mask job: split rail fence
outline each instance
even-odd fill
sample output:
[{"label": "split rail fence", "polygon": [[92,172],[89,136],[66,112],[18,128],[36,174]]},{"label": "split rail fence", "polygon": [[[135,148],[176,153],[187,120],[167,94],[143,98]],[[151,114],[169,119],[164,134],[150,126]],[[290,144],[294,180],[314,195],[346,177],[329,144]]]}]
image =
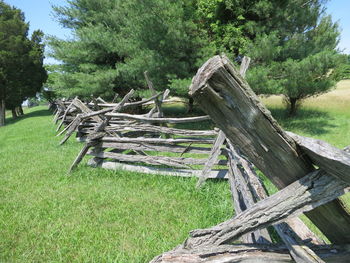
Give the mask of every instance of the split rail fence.
[{"label": "split rail fence", "polygon": [[[209,116],[182,118],[167,118],[162,111],[162,102],[170,95],[168,91],[157,95],[146,73],[145,77],[154,96],[139,102],[128,102],[133,93],[131,90],[119,103],[107,103],[98,99],[86,104],[77,99],[64,102],[58,101],[54,121],[60,121],[57,131],[64,125],[65,127],[60,134],[66,133],[62,144],[76,131],[84,140],[83,148],[74,161],[70,169],[74,169],[87,154],[94,157],[88,161],[90,165],[111,169],[121,169],[157,174],[199,177],[197,187],[201,186],[207,178],[227,178],[230,185],[235,213],[235,217],[210,228],[193,230],[185,241],[174,249],[154,258],[151,262],[349,262],[350,250],[350,215],[342,201],[338,198],[350,190],[350,159],[349,148],[340,150],[322,141],[300,136],[283,130],[263,105],[243,78],[249,64],[249,58],[244,58],[239,73],[225,56],[215,56],[204,64],[193,79],[189,93]],[[297,216],[304,214],[321,230],[331,243],[326,245],[324,241],[315,235]],[[212,120],[219,129],[197,130],[174,127],[172,126],[200,122]],[[256,172],[257,168],[280,189],[276,194],[269,196]],[[124,113],[125,109],[138,105],[148,105],[152,102],[153,107],[148,113],[141,115]],[[274,244],[271,237],[271,225],[284,244]]]}]

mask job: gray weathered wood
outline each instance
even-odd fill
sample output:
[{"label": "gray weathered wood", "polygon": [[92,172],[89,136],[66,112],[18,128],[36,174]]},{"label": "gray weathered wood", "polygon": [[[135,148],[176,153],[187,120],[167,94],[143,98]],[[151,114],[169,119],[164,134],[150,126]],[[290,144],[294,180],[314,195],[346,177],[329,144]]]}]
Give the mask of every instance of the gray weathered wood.
[{"label": "gray weathered wood", "polygon": [[[267,198],[268,196],[253,170],[247,164],[246,160],[240,156],[234,148],[232,144],[228,140],[228,145],[229,149],[228,153],[229,159],[229,165],[232,170],[231,174],[229,168],[229,181],[232,182],[231,192],[233,193],[235,199],[235,207],[238,207],[238,213],[240,213],[253,205],[257,201]],[[284,242],[289,250],[294,260],[298,263],[303,263],[307,262],[312,263],[318,263],[323,262],[312,250],[299,242],[299,239],[287,223],[283,222],[273,226]],[[261,243],[268,241],[271,242],[270,237],[266,229],[261,229],[242,236],[243,241],[250,243],[255,240]],[[256,195],[254,198],[253,191]]]},{"label": "gray weathered wood", "polygon": [[217,161],[218,158],[221,152],[221,148],[225,140],[225,134],[221,131],[220,131],[213,145],[211,152],[207,161],[202,171],[202,175],[199,179],[196,185],[197,188],[201,187],[207,178],[206,176],[212,168]]},{"label": "gray weathered wood", "polygon": [[[250,88],[247,83],[236,70],[226,57],[215,56],[203,65],[193,79],[190,89],[190,94],[216,124],[242,153],[280,189],[286,186],[310,172],[314,169],[311,162],[300,153],[293,139],[285,133]],[[350,230],[350,216],[339,200],[335,200],[306,214],[333,243],[350,243]]]},{"label": "gray weathered wood", "polygon": [[[232,147],[229,148],[232,148],[228,150],[228,176],[235,209],[235,216],[241,213],[254,205],[255,201],[250,189],[249,188],[249,182],[246,182],[244,176],[245,171],[239,162],[236,152],[234,152]],[[269,233],[266,229],[259,229],[252,232],[242,235],[241,239],[243,243],[262,243],[260,244],[272,243]]]},{"label": "gray weathered wood", "polygon": [[[232,245],[210,246],[206,246],[189,250],[187,249],[178,248],[172,251],[163,254],[154,258],[150,263],[203,263],[201,262],[210,263],[231,263],[235,262],[258,263],[294,262],[294,261],[289,254],[287,248],[283,246],[253,244],[255,245]],[[319,256],[327,262],[340,263],[345,263],[349,261],[350,251],[347,246],[316,246],[314,249]]]},{"label": "gray weathered wood", "polygon": [[203,121],[210,120],[209,116],[192,117],[180,118],[150,118],[140,115],[134,115],[122,113],[106,113],[106,116],[111,117],[115,117],[128,119],[154,123],[186,123]]},{"label": "gray weathered wood", "polygon": [[[88,154],[96,157],[103,158],[109,158],[114,159],[119,161],[132,162],[140,162],[153,165],[166,165],[171,167],[184,168],[189,168],[189,165],[202,165],[206,163],[206,159],[198,158],[199,159],[192,158],[178,157],[156,156],[132,155],[123,154],[111,152],[102,152],[96,153],[92,152],[88,152]],[[226,165],[227,162],[224,160],[218,160],[217,163],[219,165]]]},{"label": "gray weathered wood", "polygon": [[86,154],[90,148],[90,146],[91,148],[94,144],[90,142],[88,143],[87,143],[83,146],[82,150],[81,150],[71,166],[69,170],[69,172],[72,172],[81,161]]},{"label": "gray weathered wood", "polygon": [[350,146],[348,146],[344,148],[344,151],[350,153]]},{"label": "gray weathered wood", "polygon": [[62,126],[66,119],[66,117],[69,111],[73,105],[73,101],[79,97],[75,97],[73,100],[66,109],[64,113],[61,121],[56,130],[56,132],[58,132]]},{"label": "gray weathered wood", "polygon": [[[136,172],[140,173],[153,174],[168,176],[192,177],[198,177],[200,174],[200,170],[183,169],[165,168],[154,167],[137,165],[133,165],[111,161],[104,161],[96,163],[96,161],[92,159],[88,160],[88,164],[94,167],[101,167],[105,169],[116,170],[122,170]],[[227,179],[227,169],[214,169],[210,171],[209,178],[216,179]],[[102,160],[99,157],[98,160]]]},{"label": "gray weathered wood", "polygon": [[[246,233],[278,223],[290,217],[294,217],[311,210],[340,196],[347,192],[350,188],[342,181],[326,174],[323,170],[319,170],[311,173],[286,187],[275,194],[255,204],[250,208],[235,217],[209,229],[194,230],[190,232],[190,236],[184,244],[185,249],[209,244],[219,245],[227,243],[236,239]],[[345,236],[350,234],[345,232]]]},{"label": "gray weathered wood", "polygon": [[[250,163],[238,153],[228,139],[228,146],[230,147],[231,153],[237,161],[241,166],[244,171],[242,174],[244,175],[247,185],[254,197],[254,200],[259,201],[264,199],[268,197],[268,195],[262,183],[255,172]],[[320,245],[325,243],[320,239],[298,218],[294,217],[295,218],[290,218],[285,221],[288,225],[303,242],[311,243]],[[279,224],[278,224],[273,227],[278,228]]]},{"label": "gray weathered wood", "polygon": [[[191,147],[180,145],[155,144],[139,143],[128,143],[122,142],[124,143],[108,142],[103,142],[99,144],[101,148],[113,148],[117,149],[126,150],[132,149],[142,151],[168,152],[177,153],[182,153],[185,151],[186,153],[199,154],[204,154],[208,155],[210,153],[211,149],[207,147],[189,146]],[[226,150],[222,150],[221,155],[224,151]]]},{"label": "gray weathered wood", "polygon": [[[91,146],[96,144],[97,142],[95,141],[90,137],[94,135],[94,134],[98,134],[105,129],[105,128],[108,124],[110,117],[107,117],[98,124],[89,138],[86,144],[82,150],[80,152],[71,166],[69,170],[70,173],[81,161],[88,151]],[[115,106],[112,111],[113,112],[117,112],[122,109],[124,105],[134,93],[134,92],[133,88],[122,100],[122,101]],[[81,116],[79,120],[79,118],[74,121],[81,123]],[[91,153],[97,154],[95,150]],[[68,133],[69,132],[67,132],[66,137]],[[94,157],[98,157],[100,156],[96,156]]]},{"label": "gray weathered wood", "polygon": [[301,243],[295,233],[289,226],[287,223],[283,222],[276,225],[275,228],[277,232],[282,239],[285,244],[290,252],[291,255],[295,261],[295,262],[300,263],[324,263],[324,262],[313,250],[306,246]]},{"label": "gray weathered wood", "polygon": [[[73,105],[82,111],[82,113],[92,113],[93,111],[89,108],[81,101],[78,99],[77,99],[73,101]],[[97,116],[92,116],[92,119],[97,122],[102,122],[103,119],[101,117]]]},{"label": "gray weathered wood", "polygon": [[[132,88],[124,97],[121,101],[121,102],[116,105],[113,109],[111,113],[116,113],[120,111],[128,100],[131,98],[134,93],[134,91]],[[111,116],[107,116],[95,129],[95,132],[100,132],[104,130],[107,125],[108,125],[110,120],[111,120]]]},{"label": "gray weathered wood", "polygon": [[[155,97],[154,101],[155,103],[156,112],[156,116],[154,117],[159,117],[157,118],[163,117],[162,107],[161,102],[158,98],[159,97]],[[144,74],[146,81],[151,92],[153,96],[154,95],[156,94],[156,90],[154,89],[153,84],[149,78],[148,75],[147,71],[145,71]],[[152,114],[148,115],[150,116],[154,115]]]},{"label": "gray weathered wood", "polygon": [[250,57],[244,56],[241,63],[240,68],[240,74],[244,79],[247,70],[248,70],[249,65],[251,60]]},{"label": "gray weathered wood", "polygon": [[101,139],[102,142],[111,142],[132,143],[139,143],[168,144],[190,143],[203,144],[211,144],[215,141],[213,139],[203,138],[179,138],[171,139],[173,138],[168,139],[158,138],[144,138],[140,137],[136,138],[125,138],[108,137],[106,136]]},{"label": "gray weathered wood", "polygon": [[124,125],[112,126],[107,127],[107,130],[114,131],[122,132],[125,131],[136,131],[134,132],[142,131],[168,134],[184,136],[215,136],[219,133],[213,130],[190,130],[173,128],[157,126],[154,125],[142,124],[137,123],[137,124]]},{"label": "gray weathered wood", "polygon": [[346,182],[350,185],[350,154],[323,141],[311,138],[304,137],[293,133],[288,131],[288,135],[292,137],[296,142],[306,153],[315,164],[330,174]]},{"label": "gray weathered wood", "polygon": [[64,137],[60,142],[59,145],[61,145],[65,143],[76,130],[79,125],[81,121],[81,117],[80,119],[81,114],[78,114],[76,118],[74,120],[69,127],[67,126],[68,128],[66,133]]}]

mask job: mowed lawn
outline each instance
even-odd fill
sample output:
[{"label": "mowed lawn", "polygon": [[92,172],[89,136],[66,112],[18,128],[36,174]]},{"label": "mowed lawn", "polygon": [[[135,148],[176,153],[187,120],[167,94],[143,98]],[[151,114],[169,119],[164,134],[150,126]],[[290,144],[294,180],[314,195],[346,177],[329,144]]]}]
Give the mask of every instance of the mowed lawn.
[{"label": "mowed lawn", "polygon": [[[25,110],[26,116],[16,120],[8,119],[8,125],[0,130],[0,262],[146,262],[162,252],[170,249],[184,241],[190,230],[211,226],[231,217],[233,212],[228,183],[221,181],[210,181],[200,190],[195,189],[196,179],[167,177],[115,171],[107,171],[88,167],[85,160],[73,174],[67,176],[67,170],[82,146],[72,138],[64,146],[58,146],[59,138],[55,137],[55,126],[52,122],[51,113],[43,106]],[[325,140],[338,147],[343,147],[350,144],[350,81],[341,81],[336,90],[315,99],[308,99],[300,109],[296,118],[286,118],[280,97],[272,97],[264,100],[274,115],[285,129],[304,135]],[[350,205],[349,195],[342,198]]]},{"label": "mowed lawn", "polygon": [[91,168],[83,164],[71,175],[67,176],[67,170],[82,146],[72,138],[65,146],[58,146],[59,138],[54,137],[55,126],[52,122],[52,117],[45,106],[26,110],[26,116],[14,122],[10,119],[8,125],[0,130],[0,262],[146,262],[162,252],[170,249],[184,241],[190,230],[214,225],[232,216],[233,212],[228,185],[224,182],[209,182],[201,191],[195,190],[196,179],[146,175],[133,173],[108,171]]}]

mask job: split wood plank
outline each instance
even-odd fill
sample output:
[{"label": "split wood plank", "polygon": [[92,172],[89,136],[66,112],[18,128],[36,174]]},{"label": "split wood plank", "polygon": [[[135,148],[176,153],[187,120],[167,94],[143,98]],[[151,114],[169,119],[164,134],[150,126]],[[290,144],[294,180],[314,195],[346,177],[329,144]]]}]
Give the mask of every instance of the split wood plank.
[{"label": "split wood plank", "polygon": [[[243,201],[243,207],[249,208],[256,202],[267,198],[268,196],[262,184],[255,173],[251,168],[247,161],[239,155],[229,140],[228,142],[229,152],[228,150],[229,158],[229,165],[236,167],[232,176],[238,184],[240,191],[243,194],[237,199]],[[294,260],[298,263],[319,263],[323,262],[310,248],[301,243],[300,239],[286,221],[273,226],[289,250]],[[262,233],[255,231],[249,234],[257,236]],[[263,235],[262,240],[267,237]],[[241,207],[241,202],[237,204]],[[244,171],[240,171],[239,167]],[[234,188],[232,192],[236,192]],[[243,239],[246,235],[242,235]],[[255,195],[255,198],[252,196]],[[260,229],[263,230],[267,229]]]},{"label": "split wood plank", "polygon": [[296,142],[308,156],[316,165],[324,170],[328,173],[342,180],[350,185],[350,154],[345,151],[335,147],[321,140],[310,138],[305,137],[295,134],[291,132],[287,132],[288,135],[293,138]]},{"label": "split wood plank", "polygon": [[207,175],[212,168],[215,163],[216,163],[221,152],[221,148],[226,138],[225,134],[221,131],[219,131],[219,133],[213,145],[211,152],[207,161],[202,171],[202,175],[198,181],[196,185],[197,188],[201,187],[207,178]]},{"label": "split wood plank", "polygon": [[[152,165],[166,165],[171,167],[184,168],[189,168],[189,165],[202,165],[206,163],[206,159],[201,158],[195,159],[197,158],[174,157],[162,156],[158,156],[130,155],[111,152],[101,152],[97,153],[91,152],[86,153],[99,158],[108,158],[126,162],[139,162],[146,163]],[[221,165],[226,165],[228,161],[224,160],[219,160],[216,164]]]},{"label": "split wood plank", "polygon": [[107,127],[107,130],[114,131],[122,132],[125,131],[142,131],[167,134],[185,136],[215,136],[219,133],[213,130],[190,130],[173,128],[157,126],[145,124],[132,124],[130,125],[125,125],[111,126]]},{"label": "split wood plank", "polygon": [[66,117],[69,111],[73,105],[73,101],[79,97],[75,97],[73,100],[66,109],[64,113],[61,121],[56,130],[56,132],[58,132],[62,126],[65,121],[66,121]]},{"label": "split wood plank", "polygon": [[[291,257],[286,247],[282,246],[270,245],[248,244],[250,245],[232,245],[210,246],[206,246],[198,248],[194,248],[190,250],[179,248],[156,257],[150,262],[152,263],[211,263],[245,262],[274,263],[296,262]],[[349,261],[350,251],[347,246],[318,246],[313,248],[319,256],[327,262],[338,263],[345,263]]]},{"label": "split wood plank", "polygon": [[244,56],[241,63],[240,68],[240,76],[241,74],[242,78],[245,78],[246,72],[248,69],[250,64],[251,58],[246,56]]},{"label": "split wood plank", "polygon": [[[198,181],[196,185],[197,188],[201,187],[207,178],[205,176],[208,171],[212,169],[213,164],[218,157],[218,153],[224,142],[226,137],[222,131],[220,131],[216,141],[213,146],[211,155],[208,159],[207,163],[202,171],[202,176]],[[245,75],[250,63],[250,58],[245,56],[244,55],[242,62],[240,66],[240,74],[244,79]]]},{"label": "split wood plank", "polygon": [[[249,161],[242,157],[236,150],[230,141],[228,139],[228,145],[234,157],[240,165],[244,171],[243,175],[244,175],[247,185],[249,189],[252,193],[256,202],[264,199],[268,197],[268,195],[262,183]],[[315,244],[320,245],[326,243],[319,238],[297,217],[288,219],[285,221],[288,225],[303,242]],[[275,228],[279,226],[276,224]]]},{"label": "split wood plank", "polygon": [[[84,104],[81,100],[77,99],[73,101],[73,105],[82,111],[82,113],[92,113],[93,111]],[[102,122],[103,119],[101,117],[97,116],[92,116],[92,119],[97,122]]]},{"label": "split wood plank", "polygon": [[131,143],[135,143],[166,144],[175,144],[186,143],[207,144],[213,144],[214,140],[213,139],[205,138],[177,138],[173,139],[171,138],[167,139],[159,138],[145,138],[141,137],[133,138],[125,138],[110,137],[106,136],[101,139],[102,142],[110,142]]},{"label": "split wood plank", "polygon": [[[191,146],[190,147],[182,145],[178,145],[156,144],[158,145],[143,143],[125,143],[107,142],[103,142],[99,144],[99,147],[106,149],[107,148],[113,148],[117,149],[126,150],[132,149],[142,151],[168,152],[177,153],[182,153],[186,150],[186,153],[199,154],[204,154],[208,155],[210,153],[211,149],[207,147]],[[224,149],[223,148],[220,154],[226,153]]]},{"label": "split wood plank", "polygon": [[[87,141],[87,142],[74,161],[69,170],[70,173],[74,168],[76,168],[88,151],[91,146],[96,144],[97,142],[94,141],[91,136],[90,136]],[[91,135],[93,136],[93,135],[101,133],[105,128],[108,124],[108,123],[111,118],[107,117],[98,124]],[[112,111],[113,112],[117,112],[121,110],[124,105],[134,93],[134,92],[133,88],[122,100],[122,101],[115,106]],[[75,121],[80,123],[81,121],[81,117],[79,117],[75,119]],[[66,137],[68,133],[69,132],[67,132]]]},{"label": "split wood plank", "polygon": [[185,123],[198,122],[203,121],[210,120],[209,116],[190,117],[180,118],[155,118],[147,117],[140,115],[134,115],[123,113],[106,113],[106,116],[111,117],[123,118],[127,119],[156,123]]},{"label": "split wood plank", "polygon": [[[321,170],[317,170],[300,179],[281,190],[275,194],[257,203],[234,218],[221,223],[219,225],[206,229],[194,230],[190,232],[190,236],[184,243],[184,248],[189,248],[206,245],[221,245],[230,242],[251,231],[281,222],[288,218],[297,216],[305,212],[310,211],[319,206],[333,200],[349,191],[350,189],[344,182],[329,175]],[[350,235],[350,233],[345,233],[345,235]]]},{"label": "split wood plank", "polygon": [[[114,170],[122,170],[135,172],[147,174],[153,174],[168,176],[191,177],[199,177],[200,173],[200,170],[183,169],[165,168],[154,167],[128,164],[116,162],[117,161],[108,161],[101,159],[97,162],[91,158],[88,162],[88,165],[95,167],[101,167],[105,169]],[[227,179],[227,169],[214,169],[210,171],[209,178],[214,179]]]},{"label": "split wood plank", "polygon": [[[232,195],[234,206],[236,216],[254,205],[255,201],[250,189],[249,188],[249,184],[245,181],[244,176],[245,172],[240,163],[237,155],[232,146],[229,146],[228,153],[228,176]],[[242,235],[241,239],[244,244],[252,243],[265,244],[272,243],[270,236],[267,230],[265,229],[258,229],[252,232]]]},{"label": "split wood plank", "polygon": [[[275,184],[280,189],[314,170],[312,164],[298,149],[293,139],[288,136],[273,118],[270,113],[262,104],[259,99],[250,88],[248,84],[236,70],[230,61],[224,56],[215,56],[206,62],[199,70],[193,80],[190,89],[190,93],[206,113],[208,113],[216,124],[222,130],[235,146],[239,148],[245,156]],[[350,243],[350,229],[350,216],[339,200],[335,200],[306,214],[333,243]]]},{"label": "split wood plank", "polygon": [[[157,96],[154,100],[156,112],[156,117],[160,118],[163,117],[162,107],[161,102],[158,98]],[[144,74],[144,76],[146,80],[148,86],[153,96],[154,95],[156,94],[156,90],[154,88],[152,81],[149,79],[147,71],[145,71]],[[149,116],[152,116],[154,114],[149,114]],[[153,113],[152,111],[153,109],[150,111]]]}]

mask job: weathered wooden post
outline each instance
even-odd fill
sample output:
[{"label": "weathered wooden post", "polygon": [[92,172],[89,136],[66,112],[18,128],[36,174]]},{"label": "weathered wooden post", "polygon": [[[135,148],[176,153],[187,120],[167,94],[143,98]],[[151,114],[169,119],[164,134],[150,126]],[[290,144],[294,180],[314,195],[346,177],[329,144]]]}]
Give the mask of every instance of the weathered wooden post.
[{"label": "weathered wooden post", "polygon": [[[238,147],[251,162],[259,169],[279,188],[283,188],[314,170],[312,163],[298,148],[294,140],[288,136],[273,118],[270,113],[262,104],[259,99],[250,88],[246,81],[241,77],[232,64],[225,56],[215,56],[205,63],[194,78],[190,90],[190,94],[204,110],[210,115],[212,119],[234,145]],[[350,243],[350,216],[338,199],[305,213],[333,243]]]}]

